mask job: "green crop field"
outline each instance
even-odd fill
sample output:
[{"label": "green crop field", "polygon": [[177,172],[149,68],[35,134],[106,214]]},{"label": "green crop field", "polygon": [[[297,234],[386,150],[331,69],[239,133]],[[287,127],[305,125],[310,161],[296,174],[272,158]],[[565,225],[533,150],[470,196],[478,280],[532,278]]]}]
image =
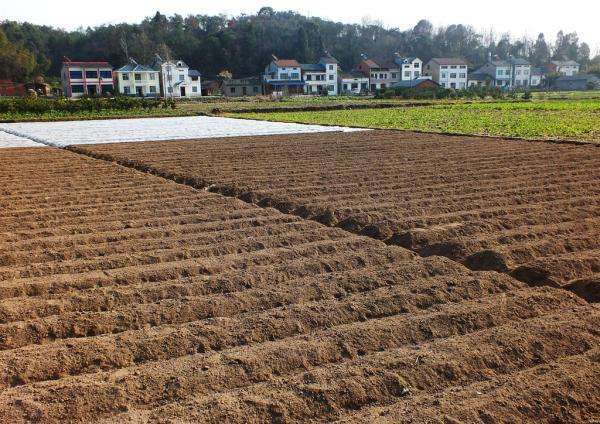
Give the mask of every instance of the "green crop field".
[{"label": "green crop field", "polygon": [[458,104],[424,106],[408,108],[321,111],[317,112],[288,112],[237,114],[230,115],[243,118],[303,123],[337,125],[372,128],[413,130],[431,132],[518,137],[536,139],[568,139],[600,142],[600,100],[584,99],[582,100],[516,102]]}]

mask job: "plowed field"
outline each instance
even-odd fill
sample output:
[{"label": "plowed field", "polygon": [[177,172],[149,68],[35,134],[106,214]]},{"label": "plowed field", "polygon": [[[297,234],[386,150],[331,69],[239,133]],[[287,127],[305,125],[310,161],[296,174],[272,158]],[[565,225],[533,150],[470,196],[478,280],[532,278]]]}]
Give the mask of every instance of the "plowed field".
[{"label": "plowed field", "polygon": [[591,146],[454,137],[379,131],[369,133],[301,135],[147,144],[95,146],[84,149],[89,153],[114,159],[132,166],[262,205],[275,207],[280,210],[408,248],[424,256],[443,255],[477,270],[495,270],[508,273],[532,285],[567,286],[590,300],[600,301],[600,148]]},{"label": "plowed field", "polygon": [[406,419],[440,419],[440,407],[448,419],[542,419],[567,422],[583,422],[597,418],[600,404],[598,308],[566,291],[545,287],[531,288],[505,274],[472,271],[444,257],[421,258],[402,248],[247,203],[62,150],[38,149],[5,149],[0,156],[0,413],[3,422],[273,422],[387,419],[396,422]]}]

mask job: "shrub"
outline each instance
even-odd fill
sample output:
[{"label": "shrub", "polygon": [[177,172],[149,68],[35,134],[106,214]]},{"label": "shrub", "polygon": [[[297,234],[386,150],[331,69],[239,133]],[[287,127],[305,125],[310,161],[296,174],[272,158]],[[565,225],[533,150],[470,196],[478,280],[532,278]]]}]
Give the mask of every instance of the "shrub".
[{"label": "shrub", "polygon": [[69,100],[64,98],[54,99],[32,98],[6,99],[0,99],[0,113],[22,113],[43,114],[56,111],[69,113],[86,112],[95,112],[115,110],[125,111],[130,110],[150,110],[158,108],[162,105],[164,109],[168,107],[175,109],[177,104],[172,100],[164,100],[139,98],[122,96],[112,98],[88,97],[83,97],[77,100]]}]

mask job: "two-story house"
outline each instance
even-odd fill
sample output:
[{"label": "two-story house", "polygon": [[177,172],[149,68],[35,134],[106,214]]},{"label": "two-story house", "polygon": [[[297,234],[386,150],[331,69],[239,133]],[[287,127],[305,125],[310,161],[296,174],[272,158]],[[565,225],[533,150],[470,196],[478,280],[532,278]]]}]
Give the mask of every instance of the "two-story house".
[{"label": "two-story house", "polygon": [[515,88],[528,87],[530,86],[531,76],[531,64],[526,60],[521,58],[517,58],[511,57],[507,61],[511,68],[511,87]]},{"label": "two-story house", "polygon": [[266,94],[276,93],[285,94],[302,94],[304,90],[305,81],[304,83],[302,76],[301,64],[296,59],[280,59],[273,55],[270,63],[266,66],[263,78]]},{"label": "two-story house", "polygon": [[432,58],[425,66],[423,75],[431,78],[442,87],[450,89],[463,89],[467,88],[468,76],[468,64],[464,59],[458,58]]},{"label": "two-story house", "polygon": [[114,94],[113,69],[111,65],[105,61],[76,61],[66,60],[62,63],[61,76],[62,85],[64,95],[69,98],[75,98],[85,96],[111,95]]},{"label": "two-story house", "polygon": [[124,95],[132,95],[140,97],[156,97],[160,96],[160,72],[152,67],[138,64],[135,60],[131,59],[128,64],[114,71],[118,92]]},{"label": "two-story house", "polygon": [[556,60],[552,61],[546,65],[546,68],[549,73],[558,73],[564,76],[573,76],[579,73],[580,69],[580,65],[577,61],[569,60],[560,61]]},{"label": "two-story house", "polygon": [[400,74],[400,66],[393,62],[387,63],[378,63],[371,59],[364,58],[356,67],[356,71],[369,78],[369,90],[372,92],[390,87],[393,83],[397,82],[401,79]]},{"label": "two-story house", "polygon": [[369,90],[369,78],[360,73],[356,72],[350,72],[341,74],[340,81],[340,92],[343,94],[366,94]]},{"label": "two-story house", "polygon": [[165,61],[157,54],[152,68],[160,72],[160,84],[162,96],[168,98],[193,98],[202,96],[201,81],[201,75],[197,70],[191,69],[183,60],[169,61]]},{"label": "two-story house", "polygon": [[472,74],[474,75],[486,75],[489,77],[490,81],[493,86],[505,89],[510,89],[511,87],[512,76],[511,65],[507,61],[499,60],[491,60]]},{"label": "two-story house", "polygon": [[308,94],[329,95],[338,95],[338,78],[339,64],[335,58],[329,56],[327,57],[322,57],[317,64],[301,64],[301,69],[302,79],[304,82],[304,93]]},{"label": "two-story house", "polygon": [[231,79],[224,80],[222,84],[222,92],[225,97],[234,97],[255,96],[263,94],[263,88],[262,79],[258,76],[251,77]]},{"label": "two-story house", "polygon": [[404,81],[411,80],[419,78],[423,75],[423,61],[416,57],[401,57],[397,54],[394,63],[400,68],[400,72],[398,81]]}]

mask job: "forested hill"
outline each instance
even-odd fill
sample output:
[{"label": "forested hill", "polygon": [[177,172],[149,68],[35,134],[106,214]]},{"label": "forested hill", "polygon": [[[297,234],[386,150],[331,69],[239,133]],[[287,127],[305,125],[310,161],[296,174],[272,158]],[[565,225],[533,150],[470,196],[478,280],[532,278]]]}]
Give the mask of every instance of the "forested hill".
[{"label": "forested hill", "polygon": [[63,56],[67,56],[74,60],[106,59],[116,66],[126,63],[126,52],[141,63],[150,63],[156,51],[165,57],[182,58],[192,67],[199,69],[208,78],[225,69],[232,71],[236,77],[260,73],[272,53],[306,62],[315,60],[326,51],[337,58],[344,69],[349,70],[360,60],[362,53],[374,58],[391,58],[394,52],[427,60],[432,57],[457,56],[467,58],[474,66],[484,63],[489,53],[505,58],[511,55],[530,58],[535,64],[541,64],[553,57],[574,59],[586,64],[590,59],[590,49],[586,43],[580,43],[576,34],[559,33],[555,40],[547,40],[542,33],[537,39],[512,39],[506,35],[480,34],[470,27],[459,24],[436,28],[426,20],[419,21],[414,28],[406,30],[388,29],[375,22],[365,22],[361,24],[344,24],[301,15],[293,12],[277,12],[270,8],[262,8],[257,14],[235,17],[195,15],[184,17],[177,15],[168,17],[159,13],[136,24],[107,25],[70,32],[49,27],[8,21],[0,22],[0,77],[20,80],[39,74],[58,77]]}]

